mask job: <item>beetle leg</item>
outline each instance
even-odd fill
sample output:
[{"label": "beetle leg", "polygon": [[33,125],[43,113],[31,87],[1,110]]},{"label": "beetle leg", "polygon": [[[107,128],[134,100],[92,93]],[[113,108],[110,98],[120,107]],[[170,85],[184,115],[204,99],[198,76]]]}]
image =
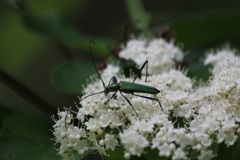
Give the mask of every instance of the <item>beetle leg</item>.
[{"label": "beetle leg", "polygon": [[118,91],[114,93],[108,101],[109,101],[114,98]]},{"label": "beetle leg", "polygon": [[128,103],[132,108],[138,117],[139,117],[138,113],[136,111],[128,98],[121,92],[120,91],[121,94]]},{"label": "beetle leg", "polygon": [[146,64],[146,75],[145,82],[147,82],[147,78],[148,74],[147,69],[148,71],[148,60],[146,60],[142,66],[139,71],[135,76],[133,82],[134,83],[137,78],[138,77],[139,77],[142,71]]},{"label": "beetle leg", "polygon": [[162,106],[160,102],[157,98],[144,96],[140,95],[139,95],[132,93],[132,95],[136,96],[147,99],[155,101],[157,101],[162,111],[163,111]]}]

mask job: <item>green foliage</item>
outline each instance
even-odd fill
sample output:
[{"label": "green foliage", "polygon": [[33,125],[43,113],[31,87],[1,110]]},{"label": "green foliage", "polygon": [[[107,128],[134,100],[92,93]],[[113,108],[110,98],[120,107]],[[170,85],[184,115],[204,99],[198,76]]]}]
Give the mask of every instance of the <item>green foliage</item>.
[{"label": "green foliage", "polygon": [[56,13],[54,14],[48,14],[50,13],[38,16],[34,16],[30,15],[31,16],[25,16],[24,19],[25,25],[30,28],[30,29],[38,32],[44,35],[49,36],[55,40],[59,42],[69,46],[70,47],[79,48],[85,51],[88,51],[89,49],[88,41],[90,40],[94,40],[98,42],[98,44],[94,50],[98,53],[105,54],[105,56],[108,52],[108,45],[110,44],[111,40],[106,38],[102,38],[94,36],[92,36],[82,33],[78,32],[74,26],[72,24],[68,23],[66,19],[63,18],[65,17],[61,15]]},{"label": "green foliage", "polygon": [[179,17],[179,19],[175,19],[169,22],[171,29],[176,33],[177,41],[182,43],[183,41],[185,48],[190,49],[204,47],[205,49],[211,47],[218,45],[222,45],[227,42],[234,45],[240,46],[239,40],[237,40],[240,35],[239,26],[240,28],[240,22],[235,20],[240,19],[240,12],[237,10],[221,10],[219,11],[214,11],[202,12],[186,16]]},{"label": "green foliage", "polygon": [[126,5],[127,9],[127,10],[129,13],[130,17],[133,22],[134,25],[136,25],[136,29],[137,28],[141,30],[146,30],[150,22],[150,18],[151,18],[149,13],[147,13],[147,12],[144,8],[141,2],[141,0],[125,0]]},{"label": "green foliage", "polygon": [[113,151],[110,150],[107,152],[108,156],[104,156],[104,159],[109,160],[114,160],[112,159],[116,160],[120,160],[124,159],[123,154],[124,156],[124,151],[123,147],[118,147]]},{"label": "green foliage", "polygon": [[[35,92],[40,93],[45,97],[57,97],[57,102],[53,100],[54,105],[61,107],[65,106],[67,99],[61,99],[58,90],[67,94],[72,93],[80,94],[82,90],[82,86],[90,76],[95,73],[91,59],[84,59],[85,55],[89,53],[89,40],[94,40],[96,44],[93,49],[94,54],[98,57],[104,57],[111,56],[109,48],[115,45],[122,36],[123,27],[126,21],[130,21],[133,26],[141,31],[146,31],[150,24],[155,23],[150,29],[152,32],[161,30],[162,26],[168,25],[171,29],[177,41],[184,44],[184,50],[189,53],[185,57],[184,61],[189,70],[188,75],[191,77],[196,77],[200,79],[207,80],[210,75],[207,67],[200,61],[206,48],[219,46],[227,42],[239,49],[240,47],[240,21],[239,2],[235,1],[231,1],[225,4],[225,1],[220,0],[215,2],[201,1],[201,4],[213,4],[208,7],[203,5],[197,6],[189,1],[187,5],[174,0],[170,5],[161,1],[126,0],[119,5],[109,7],[109,1],[104,2],[76,0],[69,1],[49,0],[24,0],[18,1],[20,5],[14,4],[15,7],[8,5],[14,1],[7,0],[0,2],[1,15],[0,18],[0,67],[15,77]],[[51,117],[45,117],[37,118],[33,116],[14,111],[7,108],[18,108],[26,102],[17,105],[17,107],[6,104],[6,108],[0,107],[0,124],[1,128],[0,137],[0,160],[6,160],[23,159],[25,160],[60,159],[56,154],[53,143],[50,139],[52,136],[49,130],[52,127],[46,121]],[[232,160],[239,159],[239,138],[237,143],[227,148],[224,144],[219,145],[218,152],[219,156],[215,159],[228,159]],[[102,22],[93,26],[95,19],[87,18],[96,14],[95,10],[102,10],[107,13],[108,17],[97,15]],[[129,69],[137,72],[135,65],[130,62],[124,62],[122,66],[124,73],[129,76]],[[120,146],[115,152],[109,153],[111,156],[105,159],[122,159],[123,151]],[[2,98],[10,90],[0,82],[0,103],[5,102]],[[55,90],[46,82],[42,82],[40,78],[37,82],[33,82],[33,77],[43,77],[49,81],[48,73],[50,77],[51,83],[58,91]],[[66,58],[63,53],[67,51],[73,55],[70,60]],[[109,32],[114,34],[108,37],[100,34]],[[142,159],[156,159],[156,157],[150,157],[146,156]],[[117,16],[116,12],[122,12],[120,18]],[[98,4],[100,3],[107,8],[101,8]],[[15,101],[14,97],[10,97],[11,101]],[[41,66],[40,72],[35,71]],[[100,33],[94,30],[100,29]],[[46,65],[49,61],[52,65]],[[191,14],[194,9],[195,13]],[[76,55],[77,59],[73,59]]]},{"label": "green foliage", "polygon": [[[21,19],[17,13],[9,12],[5,15],[5,16],[0,19],[1,20],[0,31],[1,36],[0,37],[0,66],[10,71],[21,75],[26,69],[29,62],[34,60],[39,54],[40,53],[35,50],[43,46],[43,42],[39,37],[28,32],[25,27],[21,24]],[[22,37],[24,37],[24,40],[22,40]]]},{"label": "green foliage", "polygon": [[13,112],[5,108],[0,107],[1,111],[4,115],[1,114],[1,122],[0,145],[0,155],[3,160],[33,160],[31,159],[40,160],[48,159],[51,160],[56,160],[61,158],[56,155],[56,151],[53,147],[53,141],[49,140],[52,138],[51,132],[49,131],[50,125],[43,120],[39,118],[25,114],[17,112]]},{"label": "green foliage", "polygon": [[89,77],[95,72],[93,65],[93,64],[85,60],[78,59],[78,60],[71,61],[64,64],[56,68],[54,72],[53,73],[51,80],[53,85],[58,89],[63,92],[70,93],[81,94],[82,90],[83,89],[81,84],[84,84]]},{"label": "green foliage", "polygon": [[[134,160],[153,160],[157,159],[162,160],[169,160],[169,158],[163,157],[159,157],[157,148],[156,150],[150,149],[152,148],[147,148],[145,153],[140,157],[137,156],[133,156],[129,159]],[[104,159],[109,160],[122,160],[124,159],[123,154],[124,156],[124,151],[123,147],[118,147],[113,151],[110,150],[106,153],[109,155],[105,156],[104,155]]]},{"label": "green foliage", "polygon": [[217,156],[216,160],[227,160],[225,159],[232,160],[238,160],[240,156],[240,139],[238,136],[238,140],[235,142],[233,146],[231,146],[227,147],[224,143],[222,143],[219,145],[218,152],[217,151],[218,156]]}]

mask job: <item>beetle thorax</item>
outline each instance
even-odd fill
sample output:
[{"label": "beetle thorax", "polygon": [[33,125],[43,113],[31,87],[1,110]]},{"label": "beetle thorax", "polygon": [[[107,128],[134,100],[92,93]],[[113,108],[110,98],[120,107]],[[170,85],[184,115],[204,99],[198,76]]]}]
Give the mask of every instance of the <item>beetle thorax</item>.
[{"label": "beetle thorax", "polygon": [[110,92],[117,92],[118,91],[120,86],[119,85],[121,84],[117,83],[113,83],[105,87],[104,92],[106,94]]}]

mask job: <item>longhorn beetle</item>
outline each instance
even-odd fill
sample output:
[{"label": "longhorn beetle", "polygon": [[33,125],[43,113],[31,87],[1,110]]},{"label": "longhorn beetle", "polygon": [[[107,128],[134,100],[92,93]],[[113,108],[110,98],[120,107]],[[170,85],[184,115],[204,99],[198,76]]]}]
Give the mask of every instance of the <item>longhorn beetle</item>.
[{"label": "longhorn beetle", "polygon": [[129,94],[147,99],[157,101],[162,110],[162,107],[160,101],[156,98],[135,94],[136,92],[139,93],[146,93],[155,95],[156,94],[160,92],[159,90],[153,87],[145,85],[134,83],[138,76],[139,77],[141,73],[141,72],[146,65],[146,76],[145,83],[147,80],[147,73],[148,61],[146,60],[142,66],[139,71],[135,76],[133,82],[122,81],[118,82],[118,80],[115,75],[111,78],[107,86],[105,84],[103,80],[98,71],[93,58],[92,48],[91,46],[92,44],[95,45],[94,41],[90,41],[89,43],[89,47],[92,61],[95,69],[99,77],[102,82],[104,89],[103,91],[97,92],[86,96],[80,99],[80,102],[84,99],[91,96],[102,93],[107,94],[110,92],[114,92],[110,99],[108,101],[114,98],[118,91],[120,92],[120,93],[132,108],[136,114],[137,115],[138,115],[131,102],[130,101],[123,93]]}]

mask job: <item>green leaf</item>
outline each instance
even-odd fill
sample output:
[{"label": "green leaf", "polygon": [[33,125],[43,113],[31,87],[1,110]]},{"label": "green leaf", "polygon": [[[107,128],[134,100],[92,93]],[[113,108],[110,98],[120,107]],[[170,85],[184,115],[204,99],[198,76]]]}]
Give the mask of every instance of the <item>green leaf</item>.
[{"label": "green leaf", "polygon": [[188,76],[191,78],[197,78],[198,80],[202,80],[206,81],[210,79],[208,78],[212,75],[211,74],[209,71],[209,67],[205,66],[203,63],[199,62],[194,62],[196,63],[191,63],[188,67]]},{"label": "green leaf", "polygon": [[[131,156],[130,160],[153,160],[157,159],[162,160],[168,160],[171,158],[164,157],[160,157],[158,153],[159,151],[156,149],[152,149],[149,147],[147,148],[145,148],[145,150],[143,154],[142,153],[141,157],[135,156]],[[104,159],[109,160],[120,160],[124,159],[123,154],[124,156],[124,148],[122,147],[116,147],[114,151],[108,150],[107,152],[108,156],[104,156]]]},{"label": "green leaf", "polygon": [[93,64],[89,61],[83,60],[77,59],[79,60],[74,60],[66,63],[62,65],[57,67],[54,71],[51,78],[52,83],[55,87],[61,91],[68,93],[71,93],[78,94],[82,92],[82,86],[90,76],[91,75],[95,72]]},{"label": "green leaf", "polygon": [[[131,74],[135,75],[139,72],[139,68],[135,65],[137,64],[131,60],[122,60],[120,64],[121,65],[121,69],[122,69],[126,77],[130,77]],[[141,78],[141,75],[140,76]]]},{"label": "green leaf", "polygon": [[104,156],[104,159],[109,160],[123,160],[124,159],[123,154],[124,156],[124,151],[123,147],[116,147],[114,151],[111,150],[107,150],[107,152],[108,156]]},{"label": "green leaf", "polygon": [[170,160],[170,158],[168,157],[160,157],[159,155],[159,151],[156,149],[152,149],[149,147],[144,150],[146,150],[145,153],[141,156],[144,157],[146,158],[146,160],[158,159],[161,160]]},{"label": "green leaf", "polygon": [[[22,74],[28,66],[28,64],[40,55],[39,48],[43,46],[43,41],[38,37],[37,36],[30,33],[25,29],[21,23],[21,19],[20,19],[18,14],[14,12],[6,12],[2,18],[1,16],[0,24],[1,22],[0,29],[0,61],[1,67],[14,73],[15,74],[22,75]],[[24,37],[24,41],[22,38],[20,37]]]},{"label": "green leaf", "polygon": [[113,41],[107,38],[92,36],[82,33],[78,32],[76,28],[68,21],[62,16],[61,15],[56,13],[51,13],[53,14],[47,13],[49,14],[37,15],[32,15],[24,16],[23,19],[27,27],[35,31],[50,37],[57,41],[65,44],[69,46],[70,47],[79,48],[85,51],[89,51],[89,40],[93,40],[97,42],[94,48],[94,50],[97,54],[101,55],[105,55],[105,56],[109,54],[109,45],[115,41]]},{"label": "green leaf", "polygon": [[240,158],[240,139],[238,136],[238,139],[232,146],[228,147],[223,143],[220,144],[218,149],[218,153],[216,154],[218,154],[216,159],[219,160],[239,160]]},{"label": "green leaf", "polygon": [[210,11],[205,11],[188,14],[183,15],[174,17],[153,25],[151,28],[152,31],[158,31],[162,27],[168,25],[173,32],[176,38],[177,42],[184,43],[184,49],[202,49],[203,51],[212,47],[222,45],[227,42],[234,46],[240,47],[240,43],[239,39],[240,35],[240,21],[238,21],[240,18],[240,10],[212,10]]},{"label": "green leaf", "polygon": [[149,13],[145,10],[143,4],[142,6],[141,0],[125,0],[126,6],[127,6],[127,10],[129,14],[132,21],[137,23],[132,23],[135,24],[138,29],[145,30],[148,26],[150,22],[150,18],[151,18]]},{"label": "green leaf", "polygon": [[0,156],[2,160],[47,160],[57,160],[61,158],[55,154],[58,154],[54,148],[53,141],[49,140],[54,136],[52,136],[50,130],[49,132],[50,125],[44,121],[38,118],[28,115],[15,112],[2,117],[3,121],[0,136]]},{"label": "green leaf", "polygon": [[207,47],[217,45],[221,45],[226,42],[231,42],[232,44],[236,44],[240,46],[239,40],[240,32],[239,27],[240,29],[240,22],[237,20],[240,19],[240,14],[239,10],[222,10],[218,11],[214,11],[202,12],[183,17],[179,17],[169,22],[171,28],[176,34],[177,40],[180,42],[184,42],[186,48],[191,49],[189,48],[194,48]]},{"label": "green leaf", "polygon": [[97,152],[96,151],[90,150],[85,151],[84,153],[80,155],[77,151],[74,150],[72,156],[73,154],[73,159],[76,160],[81,160],[96,159],[100,159],[100,155],[95,153]]},{"label": "green leaf", "polygon": [[[2,107],[0,104],[0,128],[2,128],[3,124],[4,117],[12,112],[11,110],[6,107]],[[1,132],[0,130],[0,134],[1,136]]]}]

